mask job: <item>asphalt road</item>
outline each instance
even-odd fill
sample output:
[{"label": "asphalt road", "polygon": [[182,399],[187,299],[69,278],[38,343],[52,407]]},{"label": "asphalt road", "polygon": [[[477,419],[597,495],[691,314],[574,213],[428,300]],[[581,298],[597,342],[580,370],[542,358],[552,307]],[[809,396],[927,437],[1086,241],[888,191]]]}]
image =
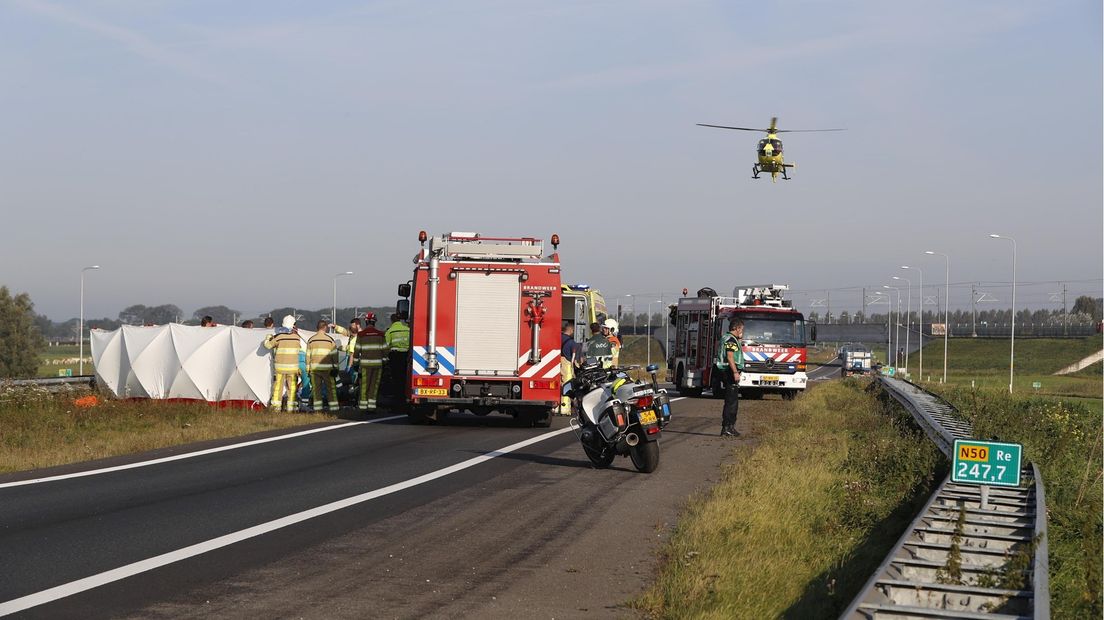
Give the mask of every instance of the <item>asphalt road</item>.
[{"label": "asphalt road", "polygon": [[[640,592],[655,573],[655,554],[688,496],[717,478],[719,464],[730,454],[733,441],[718,438],[720,402],[707,398],[676,401],[674,420],[662,437],[661,468],[652,475],[635,473],[628,459],[618,459],[611,470],[593,470],[561,416],[550,429],[517,429],[507,418],[458,416],[445,425],[412,426],[403,418],[353,425],[148,464],[165,453],[0,478],[0,611],[28,617],[353,617],[524,617],[633,616],[622,604]],[[770,398],[742,405],[741,431],[758,416],[787,405]],[[74,477],[44,478],[122,464],[130,468]]]}]

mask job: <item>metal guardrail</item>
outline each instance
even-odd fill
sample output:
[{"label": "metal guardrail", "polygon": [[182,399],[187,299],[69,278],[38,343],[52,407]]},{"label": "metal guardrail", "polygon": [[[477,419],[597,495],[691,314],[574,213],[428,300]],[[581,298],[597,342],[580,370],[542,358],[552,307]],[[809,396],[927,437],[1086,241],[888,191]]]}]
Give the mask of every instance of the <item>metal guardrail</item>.
[{"label": "metal guardrail", "polygon": [[93,389],[96,385],[95,375],[80,375],[72,377],[54,377],[10,380],[6,379],[0,379],[0,385],[27,386],[57,387],[67,385],[87,385]]},{"label": "metal guardrail", "polygon": [[[1050,618],[1045,495],[1041,474],[1034,464],[1026,465],[1020,476],[1027,483],[1015,488],[992,488],[989,493],[989,510],[981,510],[981,487],[954,483],[948,476],[939,486],[914,521],[841,617],[847,620],[938,618],[1003,619],[1027,619],[1046,620]],[[878,378],[889,394],[906,408],[932,441],[950,458],[955,438],[968,438],[973,434],[971,425],[953,415],[954,408],[945,401],[907,381],[882,377]],[[1019,582],[1024,587],[998,587]],[[1024,553],[1033,559],[1024,567]]]}]

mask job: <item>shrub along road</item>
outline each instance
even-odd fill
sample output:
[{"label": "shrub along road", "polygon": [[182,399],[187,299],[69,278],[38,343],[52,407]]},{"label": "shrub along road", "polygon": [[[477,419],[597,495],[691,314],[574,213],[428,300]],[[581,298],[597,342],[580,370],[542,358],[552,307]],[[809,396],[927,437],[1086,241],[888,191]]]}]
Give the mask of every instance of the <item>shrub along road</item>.
[{"label": "shrub along road", "polygon": [[[593,470],[561,417],[550,430],[513,428],[508,421],[459,416],[442,426],[411,426],[403,418],[352,426],[135,468],[29,484],[11,485],[44,472],[0,476],[0,612],[21,609],[30,617],[260,617],[283,616],[332,617],[481,617],[635,615],[621,604],[636,597],[656,575],[656,553],[674,526],[680,508],[692,493],[713,483],[734,446],[755,442],[791,404],[773,398],[743,403],[740,426],[746,437],[735,441],[718,438],[720,402],[709,398],[675,402],[675,420],[664,434],[660,469],[651,476],[634,472],[628,459],[618,459],[611,470]],[[349,498],[361,501],[327,512],[318,509]],[[278,528],[290,514],[304,520]],[[501,455],[494,451],[532,440]]]}]

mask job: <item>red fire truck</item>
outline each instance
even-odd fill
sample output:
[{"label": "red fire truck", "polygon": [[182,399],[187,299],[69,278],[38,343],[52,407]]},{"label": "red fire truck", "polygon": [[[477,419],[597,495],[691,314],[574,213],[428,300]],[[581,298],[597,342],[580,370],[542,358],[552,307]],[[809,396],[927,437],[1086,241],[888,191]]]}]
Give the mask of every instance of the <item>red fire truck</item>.
[{"label": "red fire truck", "polygon": [[[788,285],[736,286],[731,297],[719,296],[711,289],[701,289],[696,297],[681,298],[671,314],[677,330],[669,366],[673,373],[676,386],[683,395],[700,396],[704,388],[712,388],[714,395],[720,396],[720,374],[714,371],[714,362],[721,337],[728,328],[729,319],[738,317],[744,321],[744,347],[745,371],[741,373],[740,394],[754,398],[766,393],[779,393],[786,399],[792,399],[806,387],[806,325],[803,315],[792,308],[791,301],[781,298]],[[815,341],[815,323],[811,328],[811,339]]]},{"label": "red fire truck", "polygon": [[407,394],[411,419],[419,422],[445,415],[450,409],[467,410],[479,416],[501,411],[533,425],[549,426],[553,409],[559,403],[561,390],[560,372],[561,278],[557,235],[552,236],[553,254],[545,257],[543,240],[532,238],[495,238],[473,233],[453,232],[428,239],[424,231],[418,235],[423,247],[416,257],[413,280],[400,286],[399,312],[410,316],[411,348]]}]

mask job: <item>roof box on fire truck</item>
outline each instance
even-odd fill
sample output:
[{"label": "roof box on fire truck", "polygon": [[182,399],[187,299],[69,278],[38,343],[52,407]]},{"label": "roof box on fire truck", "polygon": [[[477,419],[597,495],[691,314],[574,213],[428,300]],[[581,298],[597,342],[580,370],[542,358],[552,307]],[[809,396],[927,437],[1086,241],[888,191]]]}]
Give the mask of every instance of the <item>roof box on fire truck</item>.
[{"label": "roof box on fire truck", "polygon": [[539,260],[543,255],[543,243],[541,239],[524,237],[520,238],[484,237],[478,233],[466,232],[452,232],[441,236],[433,237],[430,241],[430,252],[440,250],[443,259],[494,260]]},{"label": "roof box on fire truck", "polygon": [[733,296],[737,301],[737,305],[744,306],[754,305],[772,307],[792,307],[792,302],[783,299],[783,292],[789,290],[789,286],[782,284],[764,284],[762,285],[736,286],[733,290]]}]

